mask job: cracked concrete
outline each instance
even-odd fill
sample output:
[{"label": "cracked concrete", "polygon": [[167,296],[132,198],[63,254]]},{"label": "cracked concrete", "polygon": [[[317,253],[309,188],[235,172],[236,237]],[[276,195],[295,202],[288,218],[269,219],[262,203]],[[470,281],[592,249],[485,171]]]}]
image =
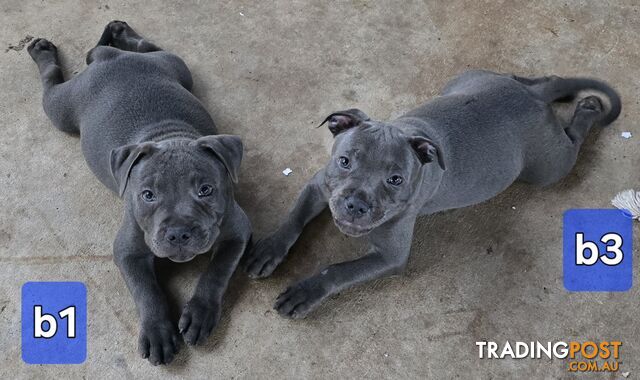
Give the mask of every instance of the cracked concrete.
[{"label": "cracked concrete", "polygon": [[[562,286],[562,212],[569,208],[609,208],[609,200],[620,190],[640,187],[638,143],[640,112],[640,5],[635,1],[367,1],[225,1],[186,3],[170,1],[3,1],[0,5],[0,66],[2,134],[0,141],[0,328],[0,375],[4,378],[207,378],[455,378],[572,377],[564,360],[479,360],[475,341],[623,340],[621,372],[640,373],[638,286],[625,293],[567,293]],[[121,214],[121,202],[94,178],[83,161],[78,140],[55,131],[41,109],[41,89],[36,68],[23,47],[29,36],[49,38],[59,47],[67,77],[84,69],[84,53],[97,42],[104,25],[112,19],[125,20],[144,36],[184,58],[193,73],[196,92],[223,132],[242,135],[246,148],[237,198],[252,220],[258,238],[273,229],[286,212],[303,183],[325,163],[332,139],[326,128],[314,128],[329,112],[354,106],[379,119],[397,116],[435,95],[448,78],[470,67],[527,75],[589,75],[609,81],[623,96],[623,112],[619,120],[607,129],[591,134],[570,177],[546,190],[519,184],[492,200],[481,205],[421,218],[416,228],[412,257],[405,275],[368,284],[335,296],[307,320],[289,322],[270,309],[281,289],[325,265],[363,254],[364,242],[340,235],[326,213],[310,225],[288,259],[270,280],[250,281],[241,273],[236,274],[226,300],[223,322],[205,347],[183,347],[174,365],[154,368],[136,355],[137,319],[132,300],[109,255]],[[76,280],[87,283],[89,312],[88,360],[80,366],[28,366],[20,360],[20,287],[25,281]],[[177,312],[188,297],[204,260],[182,265],[159,264]],[[632,139],[620,138],[622,131],[632,131]],[[294,173],[286,178],[281,171],[288,166]],[[620,373],[595,377],[620,378]]]}]

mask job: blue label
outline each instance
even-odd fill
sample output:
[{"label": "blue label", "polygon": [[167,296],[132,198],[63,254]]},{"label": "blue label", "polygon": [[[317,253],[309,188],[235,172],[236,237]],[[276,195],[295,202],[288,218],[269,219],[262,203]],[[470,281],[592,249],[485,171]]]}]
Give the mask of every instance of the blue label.
[{"label": "blue label", "polygon": [[22,290],[22,360],[29,364],[80,364],[85,361],[87,354],[86,336],[87,318],[87,296],[85,284],[79,282],[28,282],[23,285]]},{"label": "blue label", "polygon": [[625,215],[623,211],[612,209],[573,209],[565,212],[563,222],[563,257],[564,287],[570,291],[628,291],[632,286],[632,219]]}]

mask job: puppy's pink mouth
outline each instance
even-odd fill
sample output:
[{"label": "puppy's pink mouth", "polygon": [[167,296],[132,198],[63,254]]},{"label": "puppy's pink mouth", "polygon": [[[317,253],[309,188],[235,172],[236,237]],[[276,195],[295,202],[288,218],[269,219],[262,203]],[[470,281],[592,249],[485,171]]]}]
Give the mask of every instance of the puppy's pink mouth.
[{"label": "puppy's pink mouth", "polygon": [[334,223],[342,233],[352,237],[360,237],[368,234],[374,227],[367,227],[359,226],[355,224],[345,221],[337,220],[339,219],[334,218]]}]

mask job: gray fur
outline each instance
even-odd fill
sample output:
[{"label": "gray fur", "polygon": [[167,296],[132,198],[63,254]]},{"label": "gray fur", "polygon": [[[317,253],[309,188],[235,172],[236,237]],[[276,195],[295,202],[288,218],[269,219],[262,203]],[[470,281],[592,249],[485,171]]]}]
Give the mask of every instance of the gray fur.
[{"label": "gray fur", "polygon": [[[408,259],[416,216],[472,205],[492,198],[518,180],[544,186],[552,184],[567,175],[573,166],[584,138],[593,125],[611,123],[620,113],[620,100],[616,92],[603,82],[581,78],[564,79],[557,77],[525,78],[482,71],[468,71],[449,82],[440,96],[397,119],[389,122],[373,121],[360,110],[353,109],[332,113],[325,121],[335,137],[331,160],[306,185],[286,220],[273,234],[257,242],[247,258],[247,273],[255,278],[268,276],[285,257],[307,223],[329,206],[335,223],[343,233],[353,236],[368,235],[369,253],[353,261],[330,265],[319,273],[292,286],[278,297],[275,307],[282,316],[303,318],[329,296],[355,284],[402,271]],[[572,120],[565,126],[551,110],[551,102],[573,99],[579,90],[595,89],[606,94],[610,105],[606,114],[598,97],[590,96],[578,101]],[[398,185],[398,176],[404,181]]]},{"label": "gray fur", "polygon": [[[180,58],[164,51],[141,37],[124,22],[114,21],[107,25],[97,46],[88,53],[86,70],[65,83],[59,64],[56,47],[45,39],[35,39],[27,50],[38,66],[44,89],[43,103],[45,111],[55,127],[64,132],[79,135],[87,164],[102,183],[125,200],[123,221],[114,243],[114,258],[135,301],[141,320],[139,347],[141,355],[155,365],[170,363],[177,351],[179,331],[188,344],[202,344],[220,319],[221,303],[229,281],[250,239],[251,229],[248,219],[233,197],[233,182],[237,180],[242,153],[242,143],[237,136],[217,135],[213,120],[197,98],[191,93],[192,79],[188,68]],[[155,277],[154,259],[161,256],[180,263],[211,251],[214,244],[218,248],[200,279],[193,296],[183,309],[177,328],[170,319],[167,301]]]}]

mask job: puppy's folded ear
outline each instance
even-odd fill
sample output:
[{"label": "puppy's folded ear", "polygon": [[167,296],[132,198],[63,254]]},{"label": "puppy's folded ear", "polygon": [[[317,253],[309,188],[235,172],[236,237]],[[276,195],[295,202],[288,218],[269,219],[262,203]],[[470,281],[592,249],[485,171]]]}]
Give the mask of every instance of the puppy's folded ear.
[{"label": "puppy's folded ear", "polygon": [[421,163],[424,164],[436,161],[442,170],[445,170],[444,158],[440,149],[430,139],[420,136],[409,137],[409,142],[412,148],[417,155]]},{"label": "puppy's folded ear", "polygon": [[143,156],[151,153],[156,147],[155,143],[145,142],[146,143],[128,145],[113,149],[110,156],[110,163],[111,173],[115,181],[118,188],[119,196],[124,194],[132,168],[139,160]]},{"label": "puppy's folded ear", "polygon": [[243,145],[240,137],[232,135],[211,135],[197,139],[196,143],[199,147],[203,148],[213,153],[224,165],[234,183],[238,183],[238,175],[243,154]]},{"label": "puppy's folded ear", "polygon": [[348,129],[359,125],[366,121],[370,120],[369,116],[360,110],[358,109],[349,109],[347,110],[335,112],[328,116],[319,126],[321,126],[328,122],[328,127],[334,137],[338,134]]}]

